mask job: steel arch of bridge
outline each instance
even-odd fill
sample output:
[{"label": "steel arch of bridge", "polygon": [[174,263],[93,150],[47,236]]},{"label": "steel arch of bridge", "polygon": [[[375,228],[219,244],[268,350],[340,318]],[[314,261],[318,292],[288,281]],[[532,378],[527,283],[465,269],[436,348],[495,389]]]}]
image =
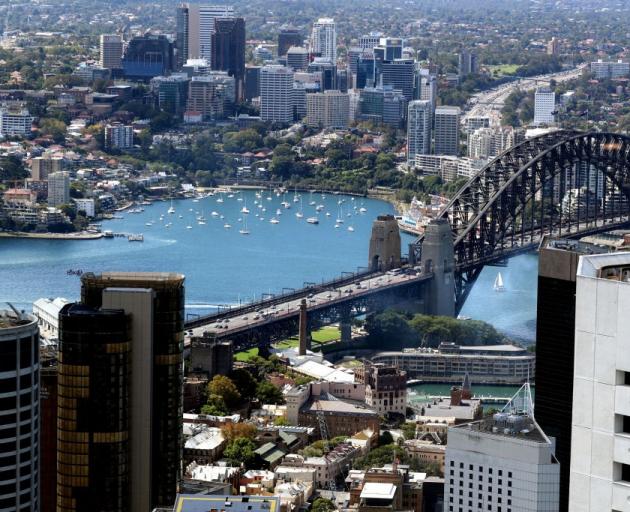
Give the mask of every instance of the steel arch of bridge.
[{"label": "steel arch of bridge", "polygon": [[[545,235],[568,237],[590,232],[601,231],[628,220],[628,203],[620,198],[630,199],[630,137],[621,134],[566,131],[556,131],[527,140],[505,151],[476,173],[456,194],[438,216],[449,220],[453,232],[455,259],[457,271],[457,309],[461,308],[472,284],[485,264],[495,262],[533,246]],[[591,207],[587,201],[586,212],[580,212],[579,201],[577,211],[567,215],[557,208],[559,201],[575,181],[574,169],[578,163],[587,163],[588,174],[594,168],[596,174],[603,173],[601,181],[596,175],[594,183],[601,188],[597,192],[602,198],[612,197],[612,209],[605,199],[600,206]],[[420,257],[422,238],[416,240],[416,258]],[[538,200],[538,212],[531,206]]]}]

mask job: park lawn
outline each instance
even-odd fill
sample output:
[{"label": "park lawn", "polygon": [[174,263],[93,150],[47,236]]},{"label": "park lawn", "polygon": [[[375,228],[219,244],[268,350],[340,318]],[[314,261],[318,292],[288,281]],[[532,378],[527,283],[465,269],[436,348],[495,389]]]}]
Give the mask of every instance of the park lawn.
[{"label": "park lawn", "polygon": [[340,331],[338,327],[334,326],[328,326],[320,329],[312,333],[312,337],[313,341],[324,344],[341,339],[340,338]]},{"label": "park lawn", "polygon": [[234,355],[234,359],[237,361],[243,362],[247,362],[252,358],[259,355],[259,348],[258,350],[257,346],[246,351],[238,352]]},{"label": "park lawn", "polygon": [[279,342],[274,344],[273,346],[278,349],[286,349],[296,347],[299,345],[299,338],[295,337],[291,337],[291,338],[283,340]]},{"label": "park lawn", "polygon": [[495,70],[498,76],[514,75],[520,66],[516,64],[501,64],[503,65],[488,66],[493,76],[495,75]]}]

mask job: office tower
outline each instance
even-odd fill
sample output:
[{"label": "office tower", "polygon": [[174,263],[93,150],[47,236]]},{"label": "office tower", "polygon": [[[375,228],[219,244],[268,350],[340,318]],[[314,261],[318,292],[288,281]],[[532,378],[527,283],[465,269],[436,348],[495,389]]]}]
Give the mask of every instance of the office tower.
[{"label": "office tower", "polygon": [[247,66],[245,70],[245,100],[249,101],[260,96],[260,76],[261,66]]},{"label": "office tower", "polygon": [[303,38],[301,33],[297,29],[291,28],[284,28],[279,32],[277,41],[278,45],[277,55],[280,57],[287,55],[288,50],[293,47],[301,47],[303,44]]},{"label": "office tower", "polygon": [[381,63],[381,82],[383,86],[391,86],[395,89],[402,91],[404,96],[407,101],[412,101],[414,94],[414,67],[415,63],[411,60],[403,59],[396,59],[392,61]]},{"label": "office tower", "polygon": [[431,150],[431,135],[432,113],[431,102],[424,100],[416,100],[409,103],[407,119],[407,164],[411,166],[415,165],[416,154],[430,154]]},{"label": "office tower", "polygon": [[331,18],[321,18],[313,24],[311,36],[311,52],[316,55],[329,60],[334,64],[336,64],[337,55],[336,36],[336,28],[335,21]]},{"label": "office tower", "polygon": [[477,65],[477,58],[475,54],[471,52],[466,50],[462,50],[458,57],[458,72],[460,79],[465,77],[470,74],[475,74],[478,72]]},{"label": "office tower", "polygon": [[559,55],[560,51],[560,43],[558,39],[554,36],[553,36],[551,40],[548,42],[547,47],[547,54],[550,55],[555,56]]},{"label": "office tower", "polygon": [[[122,345],[115,344],[108,351],[119,351],[120,357],[109,357],[101,363],[106,371],[109,364],[123,365],[127,349],[131,357],[128,380],[129,405],[120,412],[120,428],[127,420],[130,433],[126,464],[119,468],[120,472],[129,471],[131,490],[131,510],[150,510],[154,507],[173,505],[180,479],[182,448],[182,409],[184,302],[184,275],[171,273],[117,273],[111,272],[99,275],[87,274],[82,275],[81,307],[99,311],[95,314],[89,311],[86,315],[95,317],[95,323],[103,313],[114,311],[112,320],[101,326],[92,322],[87,325],[89,335],[82,336],[77,341],[91,345],[99,333],[103,332],[103,342],[110,345],[115,336]],[[96,385],[90,398],[89,403],[103,403],[98,394],[107,395],[112,392],[110,385],[100,386]],[[104,441],[114,442],[125,437],[121,436],[105,436]],[[121,324],[120,311],[125,313],[125,332]],[[94,422],[90,428],[99,429],[99,425]],[[63,333],[59,342],[63,344]]]},{"label": "office tower", "polygon": [[102,68],[115,69],[120,69],[122,66],[123,42],[121,36],[117,35],[108,35],[104,34],[100,36],[100,65]]},{"label": "office tower", "polygon": [[211,63],[212,51],[212,34],[215,28],[215,19],[223,17],[234,17],[234,6],[220,5],[203,5],[184,3],[177,9],[176,18],[178,63],[183,64],[189,59],[196,59],[203,58]]},{"label": "office tower", "polygon": [[460,108],[451,106],[440,106],[435,108],[435,150],[435,154],[440,155],[448,155],[457,156],[459,153],[459,128]]},{"label": "office tower", "polygon": [[445,462],[444,511],[451,512],[509,511],[514,512],[556,512],[558,508],[559,465],[553,454],[553,444],[535,421],[529,390],[529,384],[525,384],[502,411],[478,421],[449,428]]},{"label": "office tower", "polygon": [[352,84],[352,77],[349,73],[347,68],[338,69],[337,68],[336,80],[337,90],[342,92],[347,93],[349,88],[351,88]]},{"label": "office tower", "polygon": [[119,149],[121,150],[133,148],[133,130],[132,126],[119,123],[110,123],[105,126],[104,131],[104,145],[106,149]]},{"label": "office tower", "polygon": [[573,406],[573,383],[575,344],[574,339],[576,299],[576,272],[580,255],[604,251],[596,246],[572,241],[545,239],[539,251],[536,340],[536,418],[542,429],[551,437],[555,438],[555,453],[560,465],[560,512],[568,512],[569,478],[571,463],[571,422]]},{"label": "office tower", "polygon": [[0,313],[0,381],[2,392],[0,414],[2,429],[0,429],[0,459],[2,463],[2,470],[0,486],[0,508],[9,511],[27,510],[37,512],[40,508],[39,492],[40,478],[39,466],[40,462],[39,425],[40,421],[39,386],[39,334],[37,320],[30,315],[13,311],[2,311]]},{"label": "office tower", "polygon": [[49,174],[47,179],[48,183],[48,197],[47,201],[48,205],[54,207],[70,203],[70,196],[69,192],[70,186],[69,172],[60,171]]},{"label": "office tower", "polygon": [[575,363],[574,370],[569,503],[567,508],[572,512],[627,511],[630,498],[630,333],[629,325],[630,285],[630,252],[616,253],[581,256],[577,267],[575,305]]},{"label": "office tower", "polygon": [[619,60],[615,62],[606,62],[601,59],[595,62],[591,62],[590,68],[596,79],[613,79],[630,75],[630,63]]},{"label": "office tower", "polygon": [[260,77],[261,119],[265,121],[283,123],[290,123],[293,119],[293,100],[292,102],[294,76],[292,71],[286,67],[278,65],[268,65],[261,68]]},{"label": "office tower", "polygon": [[374,48],[375,57],[382,62],[391,61],[402,58],[403,42],[401,38],[384,37],[379,39],[379,43]]},{"label": "office tower", "polygon": [[362,120],[372,121],[379,124],[382,123],[396,127],[400,127],[406,115],[407,103],[401,91],[395,90],[390,86],[385,87],[381,86],[376,88],[366,87],[360,91],[359,106],[359,118]]},{"label": "office tower", "polygon": [[57,410],[58,404],[57,391],[58,387],[57,366],[40,367],[40,446],[40,512],[55,512],[57,500],[56,484],[57,480]]},{"label": "office tower", "polygon": [[330,90],[322,93],[306,94],[307,116],[306,123],[310,126],[326,128],[337,128],[342,129],[348,127],[349,111],[349,98],[347,93],[343,93],[339,91]]},{"label": "office tower", "polygon": [[380,32],[370,32],[370,33],[359,37],[359,48],[366,50],[373,50],[373,48],[379,45],[380,41],[384,34]]},{"label": "office tower", "polygon": [[122,61],[123,72],[125,77],[142,80],[148,80],[155,77],[169,74],[174,68],[174,58],[173,45],[166,36],[160,35],[146,34],[145,36],[135,37],[130,41],[125,51]]},{"label": "office tower", "polygon": [[234,78],[223,72],[212,72],[210,75],[194,77],[190,80],[189,85],[187,108],[188,111],[201,113],[204,119],[210,121],[224,118],[232,113],[234,104],[236,99],[236,87]]},{"label": "office tower", "polygon": [[435,109],[437,97],[437,79],[436,75],[432,74],[428,68],[422,68],[420,63],[416,63],[414,82],[414,99],[426,100],[431,102],[433,110]]},{"label": "office tower", "polygon": [[178,116],[183,114],[187,104],[188,92],[190,77],[185,73],[179,73],[164,77],[157,77],[151,80],[151,86],[154,93],[157,97],[159,108],[164,111]]},{"label": "office tower", "polygon": [[245,56],[245,22],[243,18],[215,18],[215,27],[211,37],[212,43],[212,53],[211,66],[213,70],[226,71],[230,76],[234,77],[236,89],[236,97],[237,101],[242,101],[244,94]]},{"label": "office tower", "polygon": [[41,157],[36,157],[31,160],[31,179],[35,181],[46,181],[50,173],[62,171],[64,166],[64,162],[63,158],[46,156]]},{"label": "office tower", "polygon": [[305,71],[308,67],[309,60],[309,56],[308,52],[306,48],[294,46],[288,49],[285,53],[287,60],[287,66],[295,71]]},{"label": "office tower", "polygon": [[375,67],[375,63],[373,51],[369,50],[365,50],[359,57],[357,61],[357,67],[355,83],[355,89],[362,89],[366,87],[374,87],[376,82]]},{"label": "office tower", "polygon": [[336,81],[337,77],[337,68],[335,63],[328,58],[316,57],[308,66],[308,73],[321,73],[321,91],[337,89],[337,85]]},{"label": "office tower", "polygon": [[540,87],[536,89],[535,95],[534,118],[533,122],[535,125],[542,124],[547,124],[554,123],[555,119],[555,93],[546,87]]}]

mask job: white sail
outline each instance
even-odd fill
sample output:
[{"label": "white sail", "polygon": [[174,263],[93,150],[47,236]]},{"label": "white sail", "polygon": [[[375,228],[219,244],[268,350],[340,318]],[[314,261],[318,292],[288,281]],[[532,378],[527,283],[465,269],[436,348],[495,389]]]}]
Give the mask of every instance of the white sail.
[{"label": "white sail", "polygon": [[505,287],[504,285],[502,276],[500,272],[499,271],[495,279],[494,285],[493,287],[495,291],[505,291]]}]

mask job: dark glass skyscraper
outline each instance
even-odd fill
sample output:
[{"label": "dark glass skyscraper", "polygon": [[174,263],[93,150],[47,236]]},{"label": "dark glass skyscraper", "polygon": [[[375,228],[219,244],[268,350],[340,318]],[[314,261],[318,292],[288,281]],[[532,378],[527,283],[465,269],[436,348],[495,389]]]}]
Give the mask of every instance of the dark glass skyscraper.
[{"label": "dark glass skyscraper", "polygon": [[235,79],[237,101],[242,101],[244,92],[245,62],[245,22],[243,18],[237,17],[223,17],[214,19],[215,27],[211,39],[212,56],[211,61],[211,65],[213,70],[225,71]]},{"label": "dark glass skyscraper", "polygon": [[285,56],[289,48],[293,46],[302,46],[304,42],[304,39],[300,32],[296,29],[286,28],[282,29],[278,35],[278,56],[280,57]]},{"label": "dark glass skyscraper", "polygon": [[139,37],[135,37],[129,42],[122,60],[123,73],[125,77],[146,80],[167,74],[174,69],[174,57],[173,44],[163,35],[156,35],[149,34]]}]

